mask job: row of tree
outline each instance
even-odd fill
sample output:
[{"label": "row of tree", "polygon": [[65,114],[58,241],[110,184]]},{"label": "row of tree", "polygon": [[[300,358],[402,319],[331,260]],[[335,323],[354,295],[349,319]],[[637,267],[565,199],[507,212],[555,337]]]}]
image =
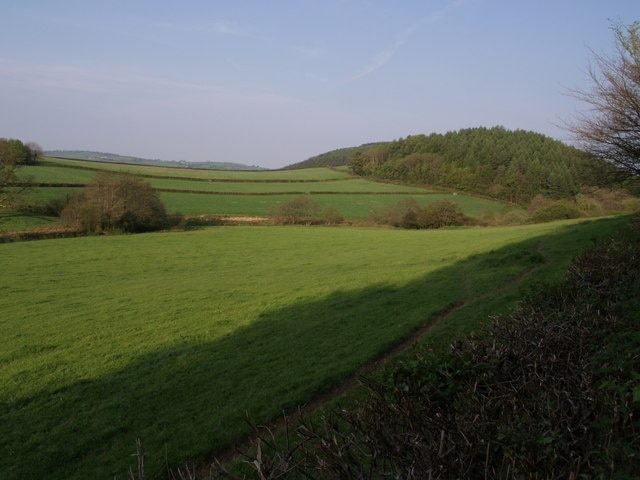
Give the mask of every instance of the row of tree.
[{"label": "row of tree", "polygon": [[0,138],[0,163],[3,165],[12,165],[16,166],[25,165],[30,165],[35,164],[42,155],[42,149],[37,143],[33,142],[24,143],[18,139],[14,139]]},{"label": "row of tree", "polygon": [[26,165],[35,164],[42,155],[42,150],[38,144],[32,142],[24,144],[21,140],[15,139],[0,138],[0,206],[6,206],[12,203],[12,199],[15,190],[10,189],[12,185],[19,182],[20,180],[17,174],[19,167]]}]

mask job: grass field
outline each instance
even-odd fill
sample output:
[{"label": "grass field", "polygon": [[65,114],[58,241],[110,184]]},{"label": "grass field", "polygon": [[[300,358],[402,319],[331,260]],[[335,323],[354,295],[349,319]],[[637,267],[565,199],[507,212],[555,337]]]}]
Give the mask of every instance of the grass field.
[{"label": "grass field", "polygon": [[[101,171],[127,171],[143,175],[159,193],[168,213],[189,215],[206,214],[267,215],[277,206],[301,194],[309,194],[318,200],[322,206],[332,206],[344,217],[350,219],[363,219],[369,217],[371,210],[394,203],[408,196],[413,196],[423,205],[444,196],[458,203],[466,214],[472,216],[486,210],[499,213],[506,208],[503,203],[469,196],[438,193],[426,188],[387,183],[377,182],[350,175],[345,169],[316,168],[293,170],[255,171],[198,170],[185,168],[157,167],[50,158],[45,158],[36,166],[28,166],[21,169],[19,174],[33,178],[33,182],[48,184],[85,184]],[[26,195],[31,202],[43,204],[54,198],[65,196],[80,189],[60,186],[39,186],[31,189]]]},{"label": "grass field", "polygon": [[0,367],[2,435],[0,439],[0,479],[126,478],[138,437],[144,444],[148,472],[159,472],[166,461],[173,466],[225,445],[246,432],[242,417],[247,412],[261,423],[325,390],[452,304],[466,304],[432,332],[432,341],[445,341],[478,325],[487,311],[512,304],[519,290],[534,281],[557,277],[577,250],[627,221],[620,217],[584,222],[565,222],[515,227],[426,231],[341,227],[218,227],[186,232],[75,238],[1,244],[0,309]]},{"label": "grass field", "polygon": [[9,231],[22,230],[49,225],[56,221],[58,219],[34,213],[27,213],[9,209],[0,209],[0,232]]}]

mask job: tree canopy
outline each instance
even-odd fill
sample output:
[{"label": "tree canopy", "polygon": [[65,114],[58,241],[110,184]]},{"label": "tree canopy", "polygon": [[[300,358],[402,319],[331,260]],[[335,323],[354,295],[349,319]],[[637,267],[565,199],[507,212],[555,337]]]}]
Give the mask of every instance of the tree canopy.
[{"label": "tree canopy", "polygon": [[385,144],[376,145],[353,155],[348,163],[355,174],[388,180],[433,185],[484,194],[492,197],[517,203],[526,203],[539,193],[552,198],[565,198],[575,196],[583,185],[608,186],[616,179],[616,168],[578,149],[539,133],[521,130],[511,131],[498,126],[492,128],[478,127],[440,134],[414,135]]},{"label": "tree canopy", "polygon": [[34,142],[24,144],[21,140],[15,139],[0,138],[0,206],[3,206],[13,194],[9,189],[12,185],[20,181],[17,174],[18,168],[23,165],[35,164],[42,153],[41,148]]},{"label": "tree canopy", "polygon": [[585,149],[635,175],[640,174],[640,20],[628,25],[617,24],[613,26],[615,35],[616,55],[606,56],[593,52],[594,62],[588,73],[592,84],[589,90],[575,90],[571,93],[590,107],[588,112],[578,116],[574,123],[568,125],[568,129],[577,137]]}]

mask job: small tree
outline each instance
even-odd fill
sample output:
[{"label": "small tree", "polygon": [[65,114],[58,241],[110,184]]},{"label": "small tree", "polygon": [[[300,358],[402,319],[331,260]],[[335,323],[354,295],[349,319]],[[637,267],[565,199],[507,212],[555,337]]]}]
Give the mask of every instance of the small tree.
[{"label": "small tree", "polygon": [[583,145],[585,149],[609,161],[634,175],[640,174],[640,20],[628,25],[617,24],[613,26],[617,56],[605,56],[593,52],[594,66],[589,68],[588,74],[592,82],[592,88],[589,90],[575,89],[571,94],[591,107],[589,113],[577,117],[575,122],[567,127]]},{"label": "small tree", "polygon": [[17,170],[23,165],[28,164],[31,157],[30,150],[20,140],[12,139],[0,138],[0,207],[7,206],[13,202],[17,192],[14,185],[22,180],[17,176]]},{"label": "small tree", "polygon": [[43,155],[43,151],[41,147],[38,143],[34,142],[29,142],[25,145],[29,153],[28,164],[36,164]]},{"label": "small tree", "polygon": [[79,195],[73,198],[61,214],[62,222],[88,232],[99,232],[118,230],[129,232],[149,231],[159,228],[165,223],[166,214],[164,206],[150,184],[139,177],[129,174],[117,173],[103,173],[94,178]]}]

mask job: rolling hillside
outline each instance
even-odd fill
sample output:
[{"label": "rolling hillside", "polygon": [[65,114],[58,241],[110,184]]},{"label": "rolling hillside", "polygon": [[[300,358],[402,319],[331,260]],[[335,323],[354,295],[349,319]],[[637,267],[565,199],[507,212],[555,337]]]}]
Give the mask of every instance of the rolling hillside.
[{"label": "rolling hillside", "polygon": [[319,201],[321,205],[335,207],[344,218],[357,219],[367,219],[372,209],[395,203],[410,195],[423,205],[441,198],[449,198],[458,203],[466,214],[475,215],[485,210],[497,213],[505,209],[505,204],[491,200],[462,195],[453,196],[446,190],[378,181],[353,175],[345,171],[322,167],[287,170],[216,170],[125,164],[46,157],[39,164],[21,169],[23,175],[31,177],[33,186],[26,195],[32,204],[45,204],[57,198],[64,198],[78,191],[98,173],[106,171],[123,171],[135,173],[146,179],[159,194],[169,214],[198,215],[208,214],[225,215],[268,215],[273,209],[299,195],[310,195]]},{"label": "rolling hillside", "polygon": [[148,165],[172,167],[223,170],[260,170],[264,168],[256,166],[250,166],[242,164],[230,162],[197,162],[175,161],[155,159],[151,159],[100,152],[71,150],[53,150],[44,152],[47,156],[72,159],[130,164]]}]

